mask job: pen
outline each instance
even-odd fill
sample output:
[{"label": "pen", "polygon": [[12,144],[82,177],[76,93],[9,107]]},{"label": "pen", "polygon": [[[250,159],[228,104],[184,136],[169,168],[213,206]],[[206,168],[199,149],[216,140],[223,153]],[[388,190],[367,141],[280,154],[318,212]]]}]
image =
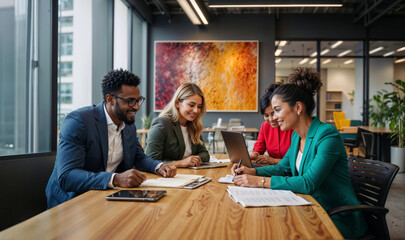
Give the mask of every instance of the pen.
[{"label": "pen", "polygon": [[[237,169],[240,168],[242,161],[242,160],[241,158],[238,164]],[[237,177],[238,173],[235,172],[235,174],[233,178],[233,182],[236,175]]]}]

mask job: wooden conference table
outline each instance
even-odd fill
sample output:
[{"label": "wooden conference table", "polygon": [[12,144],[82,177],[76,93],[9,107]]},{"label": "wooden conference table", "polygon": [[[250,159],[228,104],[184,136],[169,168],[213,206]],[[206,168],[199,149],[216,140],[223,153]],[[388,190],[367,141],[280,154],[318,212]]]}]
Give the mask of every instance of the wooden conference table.
[{"label": "wooden conference table", "polygon": [[[118,190],[112,190],[98,191],[92,190],[1,232],[0,239],[143,239],[344,239],[322,207],[309,195],[297,194],[315,204],[308,206],[269,207],[244,208],[229,197],[226,191],[228,184],[217,183],[219,178],[230,173],[230,164],[225,168],[218,168],[201,170],[179,169],[178,173],[205,175],[211,177],[212,181],[196,189],[153,188],[167,190],[167,196],[154,203],[140,202],[108,201],[104,198]],[[147,174],[148,179],[159,177],[152,174]],[[227,158],[227,155],[217,155],[217,158]]]}]

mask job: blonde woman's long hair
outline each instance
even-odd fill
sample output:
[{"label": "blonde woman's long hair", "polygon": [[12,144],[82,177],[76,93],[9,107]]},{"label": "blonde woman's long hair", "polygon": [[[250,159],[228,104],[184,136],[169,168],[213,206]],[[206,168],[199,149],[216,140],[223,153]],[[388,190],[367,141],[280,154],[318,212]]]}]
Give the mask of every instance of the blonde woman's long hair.
[{"label": "blonde woman's long hair", "polygon": [[204,127],[201,118],[206,112],[206,105],[204,96],[202,91],[196,84],[192,83],[184,83],[177,89],[172,99],[171,100],[159,115],[159,117],[164,116],[168,118],[173,122],[179,121],[179,117],[180,113],[176,106],[176,101],[180,102],[196,94],[202,98],[202,106],[200,114],[195,118],[193,122],[188,121],[186,126],[191,139],[192,143],[196,145],[200,144],[204,144],[200,138]]}]

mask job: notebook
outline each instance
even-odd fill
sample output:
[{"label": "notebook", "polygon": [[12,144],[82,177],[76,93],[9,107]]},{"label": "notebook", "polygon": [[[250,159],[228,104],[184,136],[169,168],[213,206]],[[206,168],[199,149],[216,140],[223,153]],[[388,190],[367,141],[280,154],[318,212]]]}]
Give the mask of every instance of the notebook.
[{"label": "notebook", "polygon": [[223,137],[224,142],[229,155],[230,159],[232,163],[239,163],[239,160],[242,159],[242,165],[243,165],[250,168],[253,167],[259,167],[258,165],[252,164],[243,135],[241,132],[231,131],[222,130],[221,132]]}]

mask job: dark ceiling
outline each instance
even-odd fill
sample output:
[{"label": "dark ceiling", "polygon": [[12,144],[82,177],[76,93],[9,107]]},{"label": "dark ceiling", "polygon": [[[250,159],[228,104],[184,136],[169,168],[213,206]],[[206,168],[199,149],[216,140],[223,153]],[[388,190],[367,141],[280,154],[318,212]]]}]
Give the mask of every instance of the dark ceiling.
[{"label": "dark ceiling", "polygon": [[[231,14],[276,14],[276,16],[283,14],[348,14],[353,16],[354,22],[363,21],[366,26],[370,24],[379,18],[385,15],[405,15],[405,0],[343,0],[343,7],[315,7],[269,8],[208,8],[208,0],[202,0],[204,3],[210,15]],[[154,15],[161,14],[169,16],[177,14],[185,14],[176,0],[144,0]]]}]

